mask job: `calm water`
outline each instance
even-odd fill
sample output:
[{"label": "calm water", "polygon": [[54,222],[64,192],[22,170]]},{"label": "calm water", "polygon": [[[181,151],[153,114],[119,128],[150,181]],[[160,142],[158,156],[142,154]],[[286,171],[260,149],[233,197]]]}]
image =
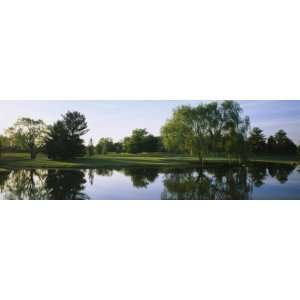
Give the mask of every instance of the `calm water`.
[{"label": "calm water", "polygon": [[211,167],[203,169],[187,168],[181,169],[151,168],[132,168],[77,170],[50,170],[45,169],[25,170],[14,170],[0,175],[0,199],[300,199],[300,168],[295,166],[273,165],[259,165],[252,166],[224,167]]}]

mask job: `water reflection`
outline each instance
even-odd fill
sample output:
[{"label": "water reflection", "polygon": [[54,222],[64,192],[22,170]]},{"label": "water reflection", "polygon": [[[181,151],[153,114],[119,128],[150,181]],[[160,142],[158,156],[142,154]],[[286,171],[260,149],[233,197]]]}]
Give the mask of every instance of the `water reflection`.
[{"label": "water reflection", "polygon": [[0,172],[0,192],[3,193],[4,191],[5,184],[7,181],[9,177],[10,172]]},{"label": "water reflection", "polygon": [[48,173],[45,184],[45,188],[48,194],[48,199],[52,199],[79,200],[90,199],[86,194],[82,192],[84,190],[86,182],[85,177],[85,172],[78,170],[49,170]]},{"label": "water reflection", "polygon": [[45,189],[45,183],[47,176],[47,170],[37,170],[31,169],[33,170],[16,170],[10,172],[8,178],[5,183],[5,194],[7,199],[47,199],[47,193]]},{"label": "water reflection", "polygon": [[4,193],[5,199],[42,199],[64,199],[68,200],[71,199],[78,200],[90,198],[82,192],[84,190],[86,181],[84,172],[79,170],[70,171],[62,170],[50,170],[38,169],[36,170],[32,169],[28,170],[22,169],[24,170],[14,170],[4,176],[0,175],[0,191]]},{"label": "water reflection", "polygon": [[131,180],[134,187],[139,188],[146,188],[149,184],[154,182],[157,178],[159,173],[159,169],[157,168],[136,168],[132,167],[134,168],[127,168],[123,169],[124,174],[127,176],[131,177]]},{"label": "water reflection", "polygon": [[[300,198],[299,189],[295,189],[295,179],[300,179],[299,169],[294,173],[295,166],[287,165],[273,165],[254,164],[247,166],[218,166],[203,168],[179,168],[175,169],[167,168],[143,168],[139,167],[112,169],[107,168],[83,170],[57,170],[53,169],[21,170],[14,170],[4,173],[0,173],[0,198],[11,199],[113,199],[121,198],[119,192],[123,190],[124,199],[128,195],[138,199],[250,199],[255,198],[254,191],[264,191],[263,197],[268,198],[270,187],[284,189],[284,195],[293,198]],[[288,183],[290,175],[293,174],[293,189]]]},{"label": "water reflection", "polygon": [[296,166],[290,165],[281,165],[277,166],[271,165],[272,166],[268,166],[268,169],[270,176],[274,177],[282,184],[283,184],[288,181],[288,178],[290,174],[294,171],[295,167]]},{"label": "water reflection", "polygon": [[[165,176],[164,185],[164,190],[161,196],[162,199],[215,199],[219,200],[240,199],[240,200],[253,199],[253,189],[262,187],[270,177],[276,178],[279,183],[282,184],[286,183],[290,174],[294,171],[295,166],[291,165],[271,165],[267,166],[262,164],[254,164],[256,165],[234,167],[230,166],[217,167],[211,168],[192,170],[184,172],[177,172],[173,170]],[[298,196],[300,199],[300,193]]]},{"label": "water reflection", "polygon": [[249,199],[249,194],[252,190],[250,181],[247,175],[247,169],[238,167],[234,168],[219,168],[202,170],[204,169],[193,170],[184,173],[171,171],[171,173],[166,175],[164,182],[165,189],[162,193],[162,199],[242,199]]}]

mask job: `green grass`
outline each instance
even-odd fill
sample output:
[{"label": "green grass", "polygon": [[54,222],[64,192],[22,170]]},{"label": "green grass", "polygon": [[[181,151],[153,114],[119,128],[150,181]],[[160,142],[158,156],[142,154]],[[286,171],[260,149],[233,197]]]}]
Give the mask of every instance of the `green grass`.
[{"label": "green grass", "polygon": [[[5,153],[0,158],[0,170],[22,168],[60,168],[64,169],[75,168],[89,168],[112,167],[144,166],[155,167],[163,166],[168,167],[178,167],[199,164],[198,158],[181,155],[176,155],[161,153],[122,154],[117,154],[97,155],[90,157],[85,157],[70,161],[49,160],[45,155],[39,154],[35,160],[31,160],[28,154],[24,153]],[[249,159],[250,162],[273,163],[295,164],[299,164],[299,157],[257,156]],[[234,159],[228,159],[223,157],[219,157],[209,157],[205,159],[205,164],[219,164],[238,163],[238,161]]]}]

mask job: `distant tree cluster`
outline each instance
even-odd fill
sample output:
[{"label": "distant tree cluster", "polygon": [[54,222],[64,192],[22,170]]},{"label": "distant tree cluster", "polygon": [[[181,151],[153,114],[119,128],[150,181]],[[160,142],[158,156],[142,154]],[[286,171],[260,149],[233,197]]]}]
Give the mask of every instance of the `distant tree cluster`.
[{"label": "distant tree cluster", "polygon": [[104,138],[101,138],[96,146],[96,153],[104,155],[110,152],[114,152],[119,153],[123,152],[137,154],[135,153],[150,152],[161,152],[165,150],[162,144],[161,138],[148,133],[146,129],[135,129],[130,136],[124,138],[122,141],[114,143],[112,139],[108,137]]},{"label": "distant tree cluster", "polygon": [[250,133],[250,138],[249,136],[248,142],[251,152],[255,154],[264,154],[269,153],[267,154],[284,155],[297,155],[298,149],[294,142],[289,138],[284,130],[277,131],[275,135],[270,137],[267,140],[262,130],[258,127],[254,127]]},{"label": "distant tree cluster", "polygon": [[107,137],[108,138],[101,138],[96,146],[96,151],[98,154],[102,154],[104,155],[108,153],[109,152],[114,152],[119,153],[123,152],[123,147],[122,143],[116,142],[115,144],[111,138]]},{"label": "distant tree cluster", "polygon": [[164,151],[162,143],[160,137],[156,137],[151,134],[148,133],[146,129],[135,129],[134,131],[133,129],[131,136],[125,138],[123,144],[125,152],[132,153],[153,152],[160,152]]}]

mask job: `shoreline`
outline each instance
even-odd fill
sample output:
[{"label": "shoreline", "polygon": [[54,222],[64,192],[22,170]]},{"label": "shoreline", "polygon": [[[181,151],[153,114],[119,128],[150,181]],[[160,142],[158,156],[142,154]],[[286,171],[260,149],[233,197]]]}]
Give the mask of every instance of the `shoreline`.
[{"label": "shoreline", "polygon": [[[143,154],[117,154],[97,155],[90,157],[79,158],[73,161],[69,161],[49,160],[44,154],[39,154],[36,160],[30,160],[28,154],[20,153],[9,153],[0,157],[0,173],[8,172],[6,170],[21,169],[85,169],[108,168],[137,167],[173,167],[177,168],[184,167],[203,167],[197,159],[192,157],[168,154],[147,153]],[[259,156],[257,157],[252,157],[245,161],[239,162],[238,159],[229,159],[222,157],[209,157],[204,159],[203,166],[217,166],[227,165],[264,164],[300,165],[300,157],[283,157]]]}]

